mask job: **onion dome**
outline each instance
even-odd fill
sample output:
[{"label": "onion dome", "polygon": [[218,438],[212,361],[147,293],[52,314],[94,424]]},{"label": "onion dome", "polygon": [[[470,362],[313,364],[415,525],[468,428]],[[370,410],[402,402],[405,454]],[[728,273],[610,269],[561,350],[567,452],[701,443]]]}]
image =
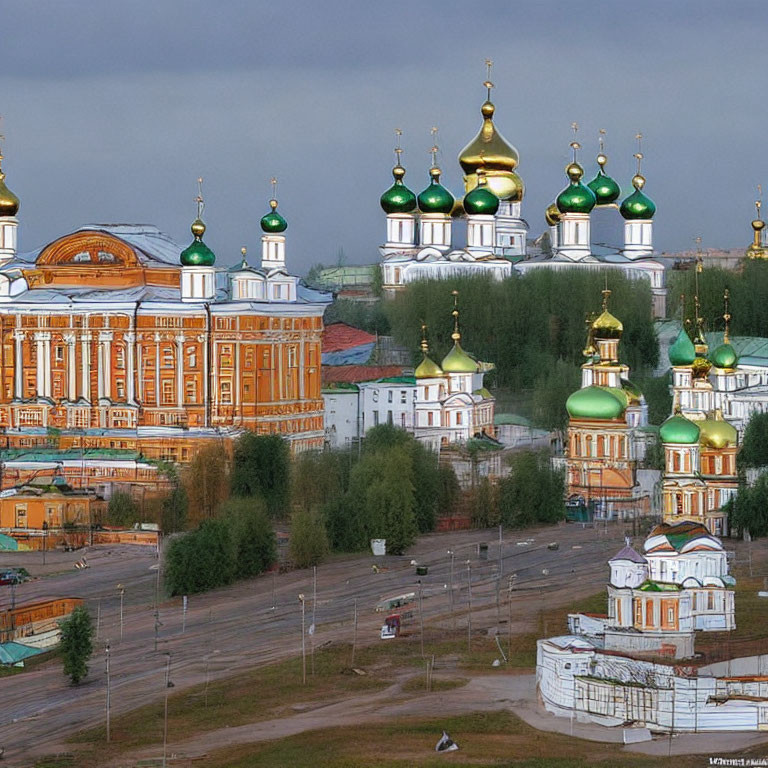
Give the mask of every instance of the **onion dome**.
[{"label": "onion dome", "polygon": [[423,359],[416,368],[414,374],[417,379],[441,377],[444,371],[429,357],[429,347],[426,333],[427,329],[427,325],[422,325],[422,335],[421,348]]},{"label": "onion dome", "polygon": [[600,152],[597,157],[597,162],[599,166],[599,170],[594,179],[587,184],[590,189],[595,195],[597,206],[608,205],[615,202],[620,195],[620,188],[615,180],[605,173],[604,168],[607,162],[607,158],[605,154]]},{"label": "onion dome", "polygon": [[454,319],[454,330],[451,336],[454,343],[453,347],[443,359],[441,363],[442,370],[446,373],[476,373],[478,370],[478,363],[463,350],[460,344],[461,335],[459,329],[458,291],[453,291],[454,301],[454,308],[452,315]]},{"label": "onion dome", "polygon": [[620,338],[623,332],[623,323],[605,309],[604,309],[600,316],[592,322],[593,337],[596,339],[609,339]]},{"label": "onion dome", "polygon": [[385,213],[390,214],[398,213],[405,214],[414,212],[416,208],[416,195],[404,184],[403,179],[406,173],[405,168],[398,163],[393,167],[392,172],[394,179],[394,184],[380,196],[380,204]]},{"label": "onion dome", "polygon": [[13,217],[18,213],[20,206],[20,199],[6,186],[5,181],[6,176],[2,171],[1,167],[3,156],[0,151],[0,216],[5,217]]},{"label": "onion dome", "polygon": [[418,208],[422,213],[443,214],[451,214],[454,204],[454,197],[445,187],[440,184],[441,170],[434,165],[430,170],[431,181],[428,187],[418,195]]},{"label": "onion dome", "polygon": [[274,198],[268,201],[271,209],[260,221],[261,228],[265,233],[272,234],[278,234],[284,232],[288,226],[286,221],[277,210],[278,201]]},{"label": "onion dome", "polygon": [[484,172],[478,171],[478,185],[464,197],[463,204],[464,211],[469,215],[495,215],[499,207],[499,198],[488,188],[486,177]]},{"label": "onion dome", "polygon": [[710,359],[716,368],[730,370],[736,367],[738,361],[738,357],[733,347],[730,343],[726,342],[716,348]]},{"label": "onion dome", "polygon": [[561,218],[561,215],[556,203],[553,202],[546,208],[545,213],[545,218],[548,226],[556,226],[559,222]]},{"label": "onion dome", "polygon": [[656,207],[654,202],[641,191],[645,183],[645,178],[639,173],[633,177],[632,182],[635,191],[631,194],[621,203],[620,210],[621,216],[627,220],[647,220],[652,219],[656,211]]},{"label": "onion dome", "polygon": [[700,433],[700,443],[702,447],[713,448],[718,450],[738,444],[738,433],[735,427],[723,419],[721,411],[717,411],[713,417],[709,417],[699,423]]},{"label": "onion dome", "polygon": [[696,354],[694,345],[685,329],[681,328],[675,340],[668,350],[668,357],[671,365],[675,367],[691,366],[696,358]]},{"label": "onion dome", "polygon": [[519,162],[519,152],[498,131],[492,119],[496,108],[488,97],[481,107],[483,123],[479,132],[466,146],[461,152],[458,159],[465,174],[465,189],[469,191],[477,186],[477,171],[481,167],[485,170],[490,190],[501,200],[516,202],[522,201],[524,193],[524,184],[519,175],[514,172]]},{"label": "onion dome", "polygon": [[621,418],[627,406],[627,399],[621,390],[593,385],[578,390],[569,396],[566,402],[566,408],[571,418],[580,419],[611,420]]},{"label": "onion dome", "polygon": [[207,245],[203,242],[202,237],[206,230],[204,222],[199,217],[191,224],[191,230],[195,240],[185,249],[180,253],[180,263],[184,266],[213,266],[215,262],[215,255]]},{"label": "onion dome", "polygon": [[692,364],[692,374],[694,379],[706,379],[712,367],[712,363],[703,355],[697,355]]},{"label": "onion dome", "polygon": [[687,444],[695,444],[699,441],[700,431],[699,426],[679,413],[668,418],[660,427],[660,436],[662,443]]},{"label": "onion dome", "polygon": [[578,163],[572,162],[566,168],[566,172],[571,183],[557,196],[556,205],[561,214],[574,213],[589,214],[596,204],[596,197],[592,190],[581,182],[583,175],[583,169]]}]

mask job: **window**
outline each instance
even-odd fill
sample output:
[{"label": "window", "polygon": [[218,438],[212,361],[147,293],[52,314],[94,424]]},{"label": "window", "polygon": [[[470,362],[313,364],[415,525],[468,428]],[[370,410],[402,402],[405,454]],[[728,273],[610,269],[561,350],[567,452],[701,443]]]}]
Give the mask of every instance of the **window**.
[{"label": "window", "polygon": [[174,352],[172,347],[167,346],[163,349],[162,356],[162,363],[163,367],[169,368],[173,368],[175,362],[174,357]]},{"label": "window", "polygon": [[124,345],[120,344],[116,346],[116,368],[121,369],[125,369],[125,349]]},{"label": "window", "polygon": [[232,367],[232,345],[221,345],[221,367]]},{"label": "window", "polygon": [[189,346],[186,351],[187,357],[187,368],[196,368],[196,350],[194,346]]},{"label": "window", "polygon": [[163,404],[173,404],[173,380],[167,379],[162,381],[162,394]]},{"label": "window", "polygon": [[433,413],[434,412],[430,411],[427,414],[427,422],[428,426],[433,426]]},{"label": "window", "polygon": [[377,411],[379,410],[373,411],[373,416],[374,426],[378,426],[379,424],[379,411]]},{"label": "window", "polygon": [[456,415],[456,424],[458,425],[462,425],[463,421],[463,415],[461,412],[457,412]]},{"label": "window", "polygon": [[401,404],[406,404],[407,402],[407,391],[405,390],[401,390],[400,395],[400,400]]},{"label": "window", "polygon": [[712,590],[707,593],[707,611],[713,611],[715,606],[714,605],[714,594]]},{"label": "window", "polygon": [[125,382],[119,378],[116,382],[116,390],[118,399],[125,399]]},{"label": "window", "polygon": [[393,412],[390,410],[388,410],[387,415],[387,424],[391,426],[393,426]]},{"label": "window", "polygon": [[393,403],[393,399],[394,393],[392,389],[389,389],[388,392],[388,403]]},{"label": "window", "polygon": [[55,361],[58,363],[62,363],[64,360],[64,347],[58,344],[55,348]]},{"label": "window", "polygon": [[192,403],[196,402],[197,397],[196,388],[196,382],[193,380],[188,380],[185,385],[185,398],[188,403]]},{"label": "window", "polygon": [[373,389],[371,392],[372,400],[374,403],[378,403],[379,392],[378,389]]},{"label": "window", "polygon": [[295,368],[297,364],[296,361],[296,348],[293,346],[288,346],[287,350],[288,368]]},{"label": "window", "polygon": [[223,380],[221,383],[220,394],[221,392],[221,404],[231,404],[232,400],[232,388],[231,381],[227,380]]},{"label": "window", "polygon": [[25,504],[17,504],[15,507],[15,527],[20,528],[27,528],[27,509]]},{"label": "window", "polygon": [[674,626],[675,615],[674,606],[670,605],[667,610],[667,622],[669,626]]}]

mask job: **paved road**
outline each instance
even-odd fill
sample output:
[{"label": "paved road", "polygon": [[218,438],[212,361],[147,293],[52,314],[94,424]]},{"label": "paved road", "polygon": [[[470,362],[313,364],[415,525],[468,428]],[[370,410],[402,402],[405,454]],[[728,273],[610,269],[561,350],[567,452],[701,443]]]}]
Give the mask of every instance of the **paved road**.
[{"label": "paved road", "polygon": [[[177,690],[214,679],[298,653],[301,645],[301,592],[306,596],[306,625],[312,624],[312,572],[305,570],[275,576],[270,575],[190,598],[184,634],[180,597],[160,604],[157,650],[155,650],[155,611],[153,606],[158,562],[152,551],[124,546],[92,549],[88,556],[90,569],[76,572],[65,558],[56,566],[67,570],[18,587],[17,601],[55,593],[86,597],[95,617],[99,613],[99,650],[92,660],[89,681],[78,688],[69,687],[56,664],[1,680],[4,704],[0,716],[0,744],[5,746],[6,765],[27,765],[31,757],[62,749],[65,738],[76,730],[104,722],[105,692],[103,641],[111,640],[112,715],[161,699],[164,692],[166,653],[171,652],[171,676]],[[512,597],[513,631],[531,631],[542,607],[555,607],[604,588],[607,575],[606,560],[622,546],[623,527],[609,527],[607,531],[563,525],[504,536],[502,578],[499,582],[499,548],[496,531],[471,531],[423,536],[406,557],[374,558],[368,555],[335,559],[317,569],[316,644],[332,639],[352,641],[354,601],[359,609],[358,642],[376,642],[382,615],[373,611],[380,598],[419,589],[412,559],[430,569],[422,580],[424,621],[450,626],[451,560],[448,551],[453,551],[453,600],[456,625],[466,627],[469,578],[471,574],[473,629],[486,630],[496,626],[497,583],[501,585],[502,607],[509,576],[515,574]],[[125,586],[124,635],[120,643],[118,582]],[[478,559],[477,544],[489,541],[489,560]],[[560,550],[550,551],[546,544],[557,539]],[[374,563],[388,569],[375,575],[371,569]]]}]

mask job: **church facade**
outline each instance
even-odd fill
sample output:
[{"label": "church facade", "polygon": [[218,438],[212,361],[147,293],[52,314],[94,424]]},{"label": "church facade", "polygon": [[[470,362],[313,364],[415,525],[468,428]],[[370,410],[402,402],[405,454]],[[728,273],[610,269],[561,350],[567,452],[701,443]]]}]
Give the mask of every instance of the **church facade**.
[{"label": "church facade", "polygon": [[215,255],[203,241],[202,196],[198,197],[198,216],[192,226],[193,242],[185,249],[152,226],[94,225],[72,232],[31,253],[17,253],[18,202],[0,177],[0,433],[4,450],[3,486],[17,485],[39,472],[57,469],[73,487],[104,485],[111,482],[159,483],[156,462],[189,462],[203,445],[218,441],[226,451],[231,439],[244,430],[285,435],[294,451],[323,447],[323,403],[321,393],[321,320],[329,296],[308,289],[287,271],[285,261],[285,220],[277,211],[276,199],[261,221],[262,253],[259,267],[249,266],[244,255],[241,265],[228,271],[215,267]]}]

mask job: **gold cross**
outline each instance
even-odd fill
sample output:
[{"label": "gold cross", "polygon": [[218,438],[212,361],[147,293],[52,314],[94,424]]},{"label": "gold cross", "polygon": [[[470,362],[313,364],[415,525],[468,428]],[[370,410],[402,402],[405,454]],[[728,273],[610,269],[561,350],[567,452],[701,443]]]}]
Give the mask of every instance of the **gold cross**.
[{"label": "gold cross", "polygon": [[278,184],[277,178],[273,176],[270,180],[270,183],[272,187],[272,198],[276,200],[277,194],[277,182]]},{"label": "gold cross", "polygon": [[202,216],[204,209],[204,202],[202,184],[203,186],[203,178],[199,176],[197,180],[198,186],[198,194],[195,199],[197,204],[197,218],[202,220]]}]

